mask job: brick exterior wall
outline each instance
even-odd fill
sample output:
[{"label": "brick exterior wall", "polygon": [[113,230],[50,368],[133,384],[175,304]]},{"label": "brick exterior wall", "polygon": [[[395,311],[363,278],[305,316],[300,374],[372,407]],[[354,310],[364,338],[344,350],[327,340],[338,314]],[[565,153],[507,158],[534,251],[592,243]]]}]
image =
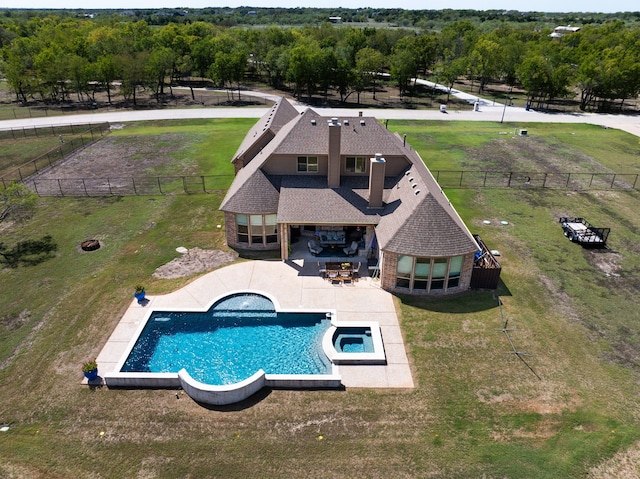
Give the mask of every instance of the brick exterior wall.
[{"label": "brick exterior wall", "polygon": [[468,290],[470,286],[473,267],[473,260],[474,254],[465,255],[463,262],[460,279],[458,287],[445,290],[433,290],[429,292],[425,290],[414,290],[410,293],[408,289],[395,287],[398,254],[386,251],[383,254],[383,259],[381,275],[381,287],[388,291],[403,294],[425,295],[432,296],[445,296],[460,293]]}]

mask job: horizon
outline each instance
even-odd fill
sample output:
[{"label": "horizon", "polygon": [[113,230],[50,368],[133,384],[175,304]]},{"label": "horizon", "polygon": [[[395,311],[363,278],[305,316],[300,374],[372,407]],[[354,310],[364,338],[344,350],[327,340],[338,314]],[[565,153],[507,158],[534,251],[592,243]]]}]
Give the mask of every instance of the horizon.
[{"label": "horizon", "polygon": [[594,0],[567,0],[561,3],[554,0],[532,0],[528,9],[513,8],[512,2],[505,0],[486,0],[482,9],[477,8],[477,0],[459,0],[453,8],[446,0],[435,0],[429,4],[429,8],[425,8],[424,3],[417,0],[408,0],[405,6],[390,7],[387,2],[380,0],[370,0],[361,5],[344,7],[334,0],[322,0],[311,2],[300,0],[280,0],[278,5],[273,5],[273,0],[255,0],[251,2],[240,0],[227,1],[217,5],[209,0],[113,0],[107,4],[88,6],[86,2],[81,0],[71,0],[63,2],[59,0],[33,0],[29,6],[24,6],[21,0],[7,0],[0,10],[118,10],[163,9],[245,8],[282,8],[286,9],[305,8],[340,9],[357,10],[361,8],[370,8],[432,11],[437,10],[445,10],[506,11],[526,13],[528,12],[564,14],[579,13],[604,14],[640,12],[635,0],[620,0],[608,3]]}]

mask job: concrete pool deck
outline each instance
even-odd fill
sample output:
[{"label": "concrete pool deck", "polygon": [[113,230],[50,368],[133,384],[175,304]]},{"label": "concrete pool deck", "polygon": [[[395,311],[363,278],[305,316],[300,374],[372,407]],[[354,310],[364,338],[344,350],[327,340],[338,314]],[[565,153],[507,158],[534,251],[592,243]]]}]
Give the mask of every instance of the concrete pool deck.
[{"label": "concrete pool deck", "polygon": [[180,310],[186,308],[205,308],[215,299],[226,294],[241,290],[250,290],[263,292],[275,298],[282,309],[320,309],[335,310],[340,321],[377,321],[380,325],[387,361],[387,365],[337,365],[344,387],[389,388],[413,388],[414,385],[393,300],[393,296],[379,287],[379,283],[366,276],[353,284],[331,284],[317,274],[317,264],[298,260],[288,262],[276,261],[250,261],[238,263],[218,269],[199,278],[177,291],[163,295],[148,295],[144,306],[134,299],[116,327],[97,358],[100,374],[115,372],[117,364],[122,358],[133,336],[144,320],[150,309]]}]

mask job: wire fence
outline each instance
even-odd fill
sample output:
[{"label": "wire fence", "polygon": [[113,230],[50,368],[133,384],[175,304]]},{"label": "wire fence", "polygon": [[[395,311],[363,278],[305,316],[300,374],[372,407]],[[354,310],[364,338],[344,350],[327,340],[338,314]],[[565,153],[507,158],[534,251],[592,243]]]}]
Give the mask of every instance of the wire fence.
[{"label": "wire fence", "polygon": [[233,175],[216,175],[206,176],[172,176],[138,177],[81,178],[62,178],[54,179],[40,178],[30,178],[24,181],[26,185],[40,196],[76,197],[87,196],[135,196],[158,195],[198,194],[218,192],[228,189],[234,177]]},{"label": "wire fence", "polygon": [[[156,195],[195,194],[211,193],[227,190],[233,180],[234,175],[166,176],[86,178],[40,178],[36,175],[22,181],[40,196],[133,196]],[[595,173],[533,173],[482,171],[449,171],[437,170],[433,172],[441,188],[499,188],[522,189],[563,189],[576,191],[585,190],[637,190],[639,174]]]},{"label": "wire fence", "polygon": [[584,190],[632,190],[638,187],[638,174],[604,173],[599,172],[595,173],[555,172],[551,173],[537,172],[508,172],[488,171],[452,170],[437,170],[432,172],[441,187],[446,188],[534,188]]},{"label": "wire fence", "polygon": [[[28,138],[54,136],[59,138],[59,145],[55,148],[4,174],[0,179],[3,187],[16,181],[24,181],[31,176],[42,172],[67,155],[101,138],[110,127],[108,123],[94,125],[75,125],[53,126],[44,128],[28,127],[16,129],[0,130],[0,140],[15,140]],[[70,134],[74,138],[69,138]]]}]

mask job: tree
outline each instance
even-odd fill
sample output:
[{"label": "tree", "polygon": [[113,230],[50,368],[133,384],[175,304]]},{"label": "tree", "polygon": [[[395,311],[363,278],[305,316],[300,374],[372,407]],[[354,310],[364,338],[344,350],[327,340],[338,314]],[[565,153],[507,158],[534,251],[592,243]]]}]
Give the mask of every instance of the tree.
[{"label": "tree", "polygon": [[148,72],[148,79],[156,97],[158,101],[160,96],[164,94],[164,86],[167,76],[171,77],[176,57],[175,53],[168,47],[161,46],[153,49],[149,55],[147,64]]},{"label": "tree", "polygon": [[138,52],[119,55],[116,61],[120,66],[120,71],[122,75],[122,82],[121,91],[125,100],[132,99],[134,105],[137,105],[137,86],[149,84],[147,63],[148,57],[148,53],[144,52]]},{"label": "tree", "polygon": [[[245,50],[239,48],[232,51],[217,51],[214,61],[209,70],[209,76],[218,84],[223,87],[228,87],[228,91],[231,91],[235,82],[237,84],[238,94],[238,101],[240,101],[240,84],[244,76],[247,65],[247,59],[248,55]],[[233,100],[233,93],[230,98]]]},{"label": "tree", "polygon": [[0,221],[10,218],[19,221],[29,218],[33,212],[37,203],[38,199],[36,194],[22,183],[13,183],[4,187],[0,187]]},{"label": "tree", "polygon": [[478,91],[482,92],[489,81],[492,78],[496,75],[498,71],[499,61],[501,53],[499,44],[487,38],[480,38],[476,43],[470,57],[474,60],[479,81],[479,87]]},{"label": "tree", "polygon": [[36,38],[30,37],[19,37],[3,48],[3,54],[5,61],[5,73],[7,81],[10,87],[16,95],[16,99],[24,104],[33,93],[37,76],[35,66],[35,58],[41,47],[40,43]]},{"label": "tree", "polygon": [[357,52],[356,57],[356,71],[360,78],[361,83],[365,89],[372,85],[373,93],[373,99],[376,99],[376,81],[382,69],[384,60],[384,55],[375,49],[369,47],[365,47]]},{"label": "tree", "polygon": [[396,83],[400,91],[400,97],[407,93],[411,95],[412,91],[413,79],[417,78],[418,60],[416,56],[415,51],[410,48],[397,48],[392,55],[390,59],[390,71],[391,77]]}]

